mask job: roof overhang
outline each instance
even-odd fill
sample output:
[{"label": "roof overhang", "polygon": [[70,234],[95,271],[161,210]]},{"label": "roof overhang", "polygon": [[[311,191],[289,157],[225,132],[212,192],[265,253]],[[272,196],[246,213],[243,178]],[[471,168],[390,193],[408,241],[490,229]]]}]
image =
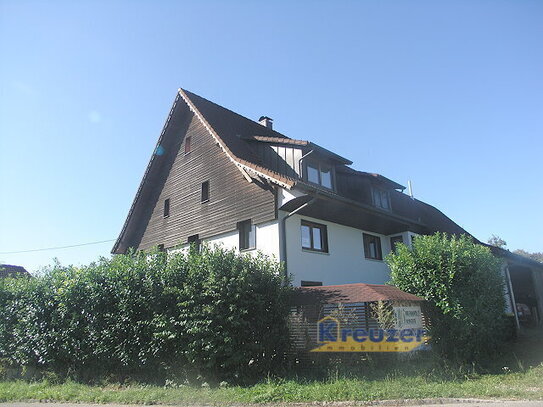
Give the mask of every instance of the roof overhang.
[{"label": "roof overhang", "polygon": [[291,212],[315,197],[315,201],[298,212],[299,214],[355,228],[385,235],[389,235],[402,232],[409,230],[418,233],[426,233],[427,229],[424,224],[408,218],[398,216],[390,212],[343,197],[336,194],[317,189],[307,186],[296,184],[303,188],[307,194],[289,201],[278,209]]}]

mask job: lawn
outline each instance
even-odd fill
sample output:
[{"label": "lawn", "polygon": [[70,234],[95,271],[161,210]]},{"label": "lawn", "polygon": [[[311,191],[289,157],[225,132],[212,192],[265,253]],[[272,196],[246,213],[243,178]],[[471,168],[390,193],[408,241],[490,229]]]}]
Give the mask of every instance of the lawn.
[{"label": "lawn", "polygon": [[390,399],[457,398],[497,398],[543,400],[543,343],[539,335],[511,346],[508,351],[488,364],[485,368],[453,367],[429,357],[411,361],[397,361],[391,364],[375,363],[371,366],[356,370],[330,371],[326,378],[309,379],[307,375],[292,374],[288,379],[268,379],[250,386],[226,386],[215,388],[170,384],[164,386],[138,384],[122,385],[118,384],[86,385],[70,381],[59,383],[47,381],[26,382],[21,380],[0,381],[0,402],[34,400],[140,404],[213,404],[283,402],[366,401]]},{"label": "lawn", "polygon": [[228,403],[343,401],[349,400],[366,401],[382,399],[461,398],[469,397],[484,398],[543,399],[543,364],[520,372],[508,373],[506,368],[502,374],[468,375],[463,378],[443,378],[440,372],[408,376],[402,373],[392,373],[387,377],[372,380],[368,378],[344,378],[311,381],[302,379],[280,380],[268,380],[262,383],[246,387],[236,386],[212,389],[205,387],[133,385],[124,386],[116,385],[92,386],[70,382],[55,385],[45,381],[30,383],[22,381],[8,381],[0,382],[0,401],[46,400],[51,401],[68,401],[106,403],[110,402],[152,404],[199,403],[223,404]]}]

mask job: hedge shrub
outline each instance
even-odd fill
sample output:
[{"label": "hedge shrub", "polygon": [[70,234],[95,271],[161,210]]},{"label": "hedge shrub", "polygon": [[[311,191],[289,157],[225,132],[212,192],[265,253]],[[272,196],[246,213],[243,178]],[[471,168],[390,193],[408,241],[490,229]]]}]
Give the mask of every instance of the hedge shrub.
[{"label": "hedge shrub", "polygon": [[79,379],[88,380],[113,376],[116,380],[131,379],[160,381],[167,379],[199,380],[214,383],[222,381],[239,382],[256,378],[281,368],[288,345],[287,317],[288,313],[287,299],[289,288],[284,286],[279,266],[263,257],[241,256],[233,251],[203,247],[200,253],[194,250],[186,254],[166,255],[160,252],[119,255],[80,268],[56,264],[36,278],[10,278],[0,281],[0,358],[14,366],[32,370],[50,371]]},{"label": "hedge shrub", "polygon": [[501,262],[493,256],[488,248],[473,242],[468,236],[452,237],[442,233],[437,233],[431,236],[417,236],[411,248],[399,244],[396,253],[392,253],[385,259],[391,270],[391,283],[404,291],[420,296],[428,301],[428,310],[431,321],[430,333],[433,346],[443,356],[461,362],[481,361],[493,356],[503,342],[506,335],[504,288],[503,278],[500,269]]}]

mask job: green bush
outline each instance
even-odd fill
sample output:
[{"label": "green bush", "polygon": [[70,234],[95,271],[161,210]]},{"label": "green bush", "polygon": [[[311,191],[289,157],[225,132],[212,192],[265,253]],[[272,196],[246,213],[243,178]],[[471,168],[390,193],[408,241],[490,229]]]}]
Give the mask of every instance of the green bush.
[{"label": "green bush", "polygon": [[284,286],[279,266],[263,257],[242,256],[232,251],[204,247],[200,253],[194,250],[187,254],[166,255],[160,252],[119,255],[79,268],[54,265],[42,275],[32,279],[11,278],[0,281],[0,358],[27,371],[48,371],[82,380],[112,377],[116,380],[188,380],[197,379],[211,383],[223,381],[239,382],[260,377],[281,367],[288,345],[287,321],[288,309],[287,300],[289,288]]},{"label": "green bush", "polygon": [[412,249],[400,244],[395,254],[391,253],[386,260],[391,270],[391,283],[401,289],[426,299],[428,303],[428,312],[431,319],[430,333],[434,349],[448,358],[461,362],[481,361],[493,355],[504,341],[505,326],[504,307],[504,283],[500,268],[500,261],[492,255],[489,249],[474,243],[468,236],[454,237],[438,233],[431,236],[420,236],[415,239]]}]

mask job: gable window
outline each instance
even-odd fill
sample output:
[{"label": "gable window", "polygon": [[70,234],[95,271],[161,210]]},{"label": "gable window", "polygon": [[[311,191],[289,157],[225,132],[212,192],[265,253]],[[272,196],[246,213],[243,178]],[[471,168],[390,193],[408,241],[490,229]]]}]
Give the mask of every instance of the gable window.
[{"label": "gable window", "polygon": [[185,139],[184,149],[184,153],[187,154],[191,152],[191,136],[187,136]]},{"label": "gable window", "polygon": [[209,181],[206,181],[201,184],[201,201],[202,203],[210,201],[209,200]]},{"label": "gable window", "polygon": [[327,253],[328,251],[327,229],[326,225],[319,224],[302,220],[301,223],[301,243],[303,249]]},{"label": "gable window", "polygon": [[323,163],[309,162],[306,167],[306,171],[307,181],[316,184],[320,185],[327,188],[332,189],[332,167]]},{"label": "gable window", "polygon": [[251,220],[247,220],[238,223],[237,227],[239,232],[239,251],[245,250],[256,249],[256,226],[251,224]]},{"label": "gable window", "polygon": [[382,209],[389,210],[391,209],[390,202],[390,197],[389,192],[378,188],[372,188],[372,197],[373,205]]},{"label": "gable window", "polygon": [[163,214],[164,218],[169,217],[170,213],[170,199],[168,198],[169,199],[165,199],[164,202]]},{"label": "gable window", "polygon": [[199,235],[197,234],[188,237],[187,242],[190,246],[191,251],[193,249],[199,252],[200,250],[201,240],[200,242]]},{"label": "gable window", "polygon": [[363,236],[364,248],[365,258],[369,259],[378,260],[382,260],[382,254],[380,237],[364,233]]},{"label": "gable window", "polygon": [[399,236],[394,236],[390,238],[391,250],[393,253],[397,253],[397,252],[396,248],[397,244],[403,243],[403,238],[400,234]]}]

